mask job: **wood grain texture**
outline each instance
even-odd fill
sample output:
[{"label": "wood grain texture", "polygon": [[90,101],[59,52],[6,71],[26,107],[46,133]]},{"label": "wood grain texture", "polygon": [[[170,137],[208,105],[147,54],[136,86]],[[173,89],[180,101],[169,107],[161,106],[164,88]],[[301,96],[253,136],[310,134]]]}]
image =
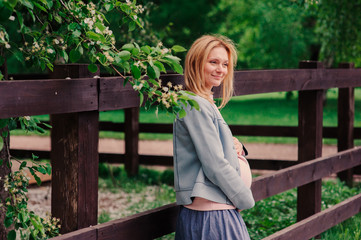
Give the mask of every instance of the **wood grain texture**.
[{"label": "wood grain texture", "polygon": [[303,220],[290,226],[263,239],[264,240],[300,240],[309,239],[319,234],[351,217],[355,215],[361,211],[361,193],[332,207],[314,215]]},{"label": "wood grain texture", "polygon": [[175,231],[176,219],[179,211],[179,207],[174,204],[170,204],[162,207],[151,210],[127,217],[122,219],[111,221],[107,223],[96,226],[98,233],[98,240],[125,239],[139,240],[148,239],[153,239]]},{"label": "wood grain texture", "polygon": [[[348,149],[353,148],[354,144],[354,129],[355,107],[355,103],[354,88],[339,88],[338,97],[338,134],[337,143],[338,151],[342,151]],[[349,169],[342,172],[338,173],[340,180],[345,182],[351,188],[353,184],[353,169]],[[354,65],[352,64],[343,63],[339,64],[339,68],[353,69]]]},{"label": "wood grain texture", "polygon": [[361,147],[340,152],[331,156],[318,158],[314,160],[308,161],[280,170],[275,173],[255,178],[252,184],[252,190],[255,200],[258,201],[282,192],[293,188],[301,186],[325,177],[329,176],[333,173],[339,172],[356,166],[361,165]]},{"label": "wood grain texture", "polygon": [[138,154],[139,146],[139,107],[131,108],[125,109],[125,120],[124,124],[125,142],[125,170],[129,176],[134,176],[138,174],[139,166],[139,152]]},{"label": "wood grain texture", "polygon": [[[323,114],[323,90],[304,90],[299,91],[298,104],[298,128],[299,132],[298,141],[298,161],[303,162],[311,160],[322,156],[322,146]],[[321,211],[321,187],[322,183],[320,179],[313,182],[308,183],[304,186],[300,186],[297,190],[297,220],[299,221],[320,211]],[[321,62],[310,62],[308,61],[299,63],[300,68],[312,69],[317,68],[317,71],[323,70]]]},{"label": "wood grain texture", "polygon": [[47,114],[64,113],[85,111],[98,110],[97,79],[89,78],[87,79],[65,80],[39,80],[17,81],[0,81],[0,118],[4,118],[20,116]]},{"label": "wood grain texture", "polygon": [[104,111],[109,110],[129,108],[135,107],[139,107],[140,102],[138,94],[134,90],[129,83],[123,86],[124,79],[119,77],[114,77],[110,78],[100,78],[99,89],[99,111]]}]

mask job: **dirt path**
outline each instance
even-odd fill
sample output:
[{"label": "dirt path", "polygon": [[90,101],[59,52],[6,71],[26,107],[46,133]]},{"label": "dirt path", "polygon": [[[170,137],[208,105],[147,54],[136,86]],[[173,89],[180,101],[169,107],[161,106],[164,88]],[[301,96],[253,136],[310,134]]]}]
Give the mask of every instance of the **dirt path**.
[{"label": "dirt path", "polygon": [[[152,202],[156,196],[151,192],[156,192],[160,190],[152,189],[158,186],[150,186],[145,193],[141,193],[137,195],[124,192],[120,190],[116,194],[109,191],[99,191],[98,202],[99,214],[105,212],[110,214],[111,219],[116,219],[128,215],[127,208],[137,201],[146,197]],[[260,159],[272,159],[293,160],[297,160],[297,145],[285,144],[263,144],[249,143],[246,145],[249,152],[249,158]],[[50,213],[51,209],[51,184],[47,183],[39,187],[33,184],[28,193],[29,201],[28,208],[41,216],[45,216],[47,212]],[[10,147],[14,149],[45,150],[50,150],[50,137],[45,137],[11,136]],[[162,155],[172,155],[173,147],[172,141],[140,141],[139,146],[139,154]],[[99,144],[99,151],[110,153],[124,153],[124,141],[112,139],[100,139]],[[323,146],[323,157],[335,153],[338,149],[334,146]]]},{"label": "dirt path", "polygon": [[[246,143],[246,146],[249,152],[249,158],[256,159],[269,159],[292,160],[297,160],[297,145],[291,144],[275,144],[253,143]],[[11,136],[10,147],[14,149],[19,149],[50,150],[50,137],[26,136]],[[139,144],[139,154],[160,155],[172,155],[173,149],[172,141],[148,141],[142,140]],[[106,153],[124,153],[124,140],[108,139],[100,139],[99,144],[99,151]],[[335,146],[323,145],[323,157],[337,152],[337,147]]]}]

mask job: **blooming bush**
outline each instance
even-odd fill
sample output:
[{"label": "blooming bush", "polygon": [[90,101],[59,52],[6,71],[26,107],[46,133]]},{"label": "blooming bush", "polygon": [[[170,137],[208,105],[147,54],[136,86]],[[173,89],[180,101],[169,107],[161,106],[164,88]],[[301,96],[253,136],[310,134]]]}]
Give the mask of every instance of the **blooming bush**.
[{"label": "blooming bush", "polygon": [[[8,0],[0,3],[0,7],[7,9],[5,16],[3,16],[10,25],[0,24],[0,46],[16,56],[20,62],[25,61],[27,65],[39,65],[44,71],[47,67],[52,71],[54,63],[79,62],[77,61],[88,59],[90,63],[89,70],[95,73],[98,69],[96,64],[100,64],[108,70],[117,73],[133,86],[134,90],[138,91],[142,105],[145,98],[148,108],[153,104],[156,108],[160,107],[170,113],[184,115],[184,110],[180,107],[180,103],[187,104],[198,107],[196,102],[188,98],[180,86],[173,87],[163,86],[159,80],[161,71],[166,73],[166,67],[173,69],[177,73],[182,74],[183,70],[179,58],[172,54],[186,50],[182,47],[177,45],[170,48],[165,47],[160,41],[156,46],[140,45],[134,41],[118,46],[112,30],[106,17],[110,12],[118,12],[121,24],[127,24],[130,32],[137,27],[142,27],[144,23],[139,15],[145,10],[143,6],[137,5],[135,1],[103,0],[86,4],[82,1],[75,0],[69,1],[58,0],[54,1],[36,0]],[[15,25],[18,30],[17,33],[9,29]],[[4,56],[0,56],[0,66],[4,61]]]},{"label": "blooming bush", "polygon": [[[0,2],[0,67],[4,64],[7,57],[12,55],[21,63],[25,62],[26,66],[40,66],[42,70],[48,69],[53,70],[54,64],[63,63],[85,61],[89,62],[89,71],[96,72],[99,64],[109,71],[114,72],[125,79],[124,83],[130,83],[140,96],[140,104],[146,107],[165,110],[174,115],[185,116],[186,112],[182,107],[187,105],[199,109],[197,102],[189,98],[187,92],[183,90],[181,85],[173,85],[169,82],[164,84],[160,78],[160,72],[166,73],[167,67],[182,75],[183,71],[180,61],[173,53],[185,51],[183,47],[176,45],[170,48],[166,47],[160,42],[154,46],[144,45],[134,42],[118,45],[114,33],[115,29],[111,29],[107,16],[110,12],[116,12],[119,17],[121,25],[127,25],[130,32],[138,27],[142,28],[144,23],[140,16],[145,10],[143,6],[137,5],[136,1],[102,0],[86,3],[79,0],[5,0]],[[6,215],[4,224],[6,228],[15,228],[8,233],[8,239],[16,239],[17,232],[22,239],[44,239],[55,236],[59,233],[60,226],[57,219],[49,218],[44,219],[27,210],[26,188],[28,184],[28,179],[24,174],[23,170],[27,168],[40,185],[40,181],[35,172],[51,174],[51,165],[34,164],[28,167],[24,161],[20,166],[19,171],[11,172],[0,180],[9,196],[2,204],[0,208],[5,208]],[[0,119],[0,151],[4,149],[8,150],[8,146],[4,146],[4,138],[8,137],[8,133],[5,129],[14,130],[19,123],[24,130],[43,132],[42,128],[38,126],[39,121],[31,117],[20,117],[18,118]],[[6,159],[0,159],[0,165],[11,165],[9,152]],[[4,73],[0,73],[0,81],[4,78]]]}]

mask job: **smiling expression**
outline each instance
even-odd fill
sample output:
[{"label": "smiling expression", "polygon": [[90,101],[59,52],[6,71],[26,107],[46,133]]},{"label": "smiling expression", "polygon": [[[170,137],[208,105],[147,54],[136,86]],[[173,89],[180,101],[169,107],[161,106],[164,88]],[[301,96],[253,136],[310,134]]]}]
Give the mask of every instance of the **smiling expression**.
[{"label": "smiling expression", "polygon": [[228,65],[229,63],[228,54],[225,48],[223,47],[214,47],[210,52],[207,58],[206,62],[204,66],[204,75],[206,88],[210,90],[215,86],[216,87],[220,85],[226,76],[228,72]]}]

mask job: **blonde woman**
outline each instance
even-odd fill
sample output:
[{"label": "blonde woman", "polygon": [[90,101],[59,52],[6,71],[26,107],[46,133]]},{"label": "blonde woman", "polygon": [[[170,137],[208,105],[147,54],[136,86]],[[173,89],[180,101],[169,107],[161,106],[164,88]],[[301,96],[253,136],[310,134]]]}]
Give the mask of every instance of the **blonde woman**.
[{"label": "blonde woman", "polygon": [[235,48],[232,42],[226,37],[205,35],[195,41],[188,52],[185,61],[185,84],[187,90],[193,92],[195,96],[189,95],[199,103],[200,111],[186,107],[187,115],[183,118],[175,120],[173,128],[175,184],[177,204],[182,205],[179,213],[176,230],[176,240],[205,239],[209,240],[232,239],[249,239],[249,235],[243,220],[239,213],[240,210],[254,207],[254,200],[250,189],[251,183],[251,175],[248,163],[245,157],[246,151],[242,144],[233,136],[228,126],[223,119],[213,100],[212,88],[222,86],[222,100],[219,108],[224,107],[231,97],[233,92],[233,69],[237,57]]}]

